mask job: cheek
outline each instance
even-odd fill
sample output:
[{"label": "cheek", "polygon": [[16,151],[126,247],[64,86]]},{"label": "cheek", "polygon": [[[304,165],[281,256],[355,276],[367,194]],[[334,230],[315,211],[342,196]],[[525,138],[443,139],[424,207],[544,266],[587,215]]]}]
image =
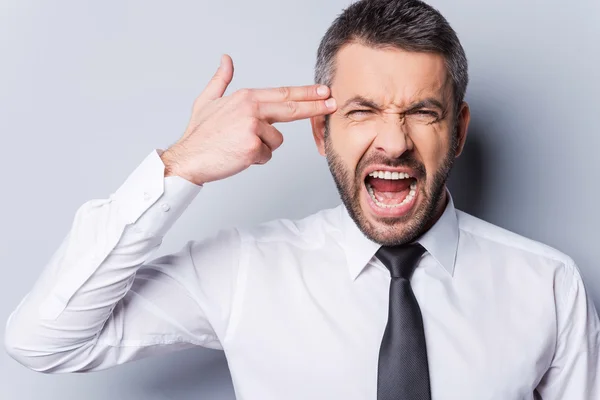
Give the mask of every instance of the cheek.
[{"label": "cheek", "polygon": [[367,123],[363,122],[359,123],[348,123],[332,118],[330,128],[330,134],[331,144],[334,150],[348,168],[354,171],[360,159],[367,151],[374,140],[376,135],[376,130],[374,124]]},{"label": "cheek", "polygon": [[410,136],[414,144],[415,149],[418,153],[426,169],[428,175],[431,176],[440,168],[450,148],[450,133],[444,129],[440,128],[433,128],[425,132],[418,133]]}]

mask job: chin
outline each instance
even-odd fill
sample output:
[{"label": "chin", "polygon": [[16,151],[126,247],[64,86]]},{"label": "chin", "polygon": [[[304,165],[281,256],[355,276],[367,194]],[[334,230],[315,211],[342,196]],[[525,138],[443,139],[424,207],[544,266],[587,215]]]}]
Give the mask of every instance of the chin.
[{"label": "chin", "polygon": [[373,195],[363,186],[359,199],[360,209],[362,216],[359,227],[368,238],[377,243],[384,245],[398,245],[414,241],[421,233],[421,228],[424,223],[423,213],[419,211],[423,208],[422,200],[424,196],[420,190],[415,190],[415,195],[403,204],[396,207],[382,207],[382,204],[373,199]]}]

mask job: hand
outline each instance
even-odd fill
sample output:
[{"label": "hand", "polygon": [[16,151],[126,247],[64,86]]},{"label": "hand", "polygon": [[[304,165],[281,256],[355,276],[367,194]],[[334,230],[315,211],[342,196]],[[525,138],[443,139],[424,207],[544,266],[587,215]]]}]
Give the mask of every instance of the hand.
[{"label": "hand", "polygon": [[337,107],[327,86],[316,85],[262,89],[241,89],[229,96],[222,97],[233,77],[233,64],[229,55],[223,55],[219,68],[204,90],[194,102],[190,122],[183,136],[172,146],[161,155],[166,167],[165,176],[178,175],[198,185],[226,178],[242,171],[254,164],[263,164],[271,159],[273,151],[283,143],[283,134],[271,125],[276,122],[286,122],[333,113]]}]

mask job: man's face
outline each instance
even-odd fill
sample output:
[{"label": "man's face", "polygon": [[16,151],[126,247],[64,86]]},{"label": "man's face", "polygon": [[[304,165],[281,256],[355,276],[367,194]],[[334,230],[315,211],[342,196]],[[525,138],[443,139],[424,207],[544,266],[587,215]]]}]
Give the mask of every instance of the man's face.
[{"label": "man's face", "polygon": [[468,122],[468,108],[464,102],[457,119],[453,108],[452,83],[448,76],[443,56],[436,54],[409,52],[393,48],[377,49],[358,44],[348,44],[337,53],[335,75],[331,88],[332,96],[336,99],[338,110],[330,116],[329,133],[326,138],[322,137],[323,120],[313,119],[313,128],[319,149],[326,157],[342,199],[352,218],[367,237],[376,242],[386,245],[395,245],[413,241],[427,229],[443,208],[445,183],[454,159],[461,152]]}]

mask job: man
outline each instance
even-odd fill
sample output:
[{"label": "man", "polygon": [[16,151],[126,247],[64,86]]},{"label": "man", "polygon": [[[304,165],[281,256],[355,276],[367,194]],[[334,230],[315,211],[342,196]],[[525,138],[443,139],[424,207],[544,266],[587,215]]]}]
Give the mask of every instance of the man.
[{"label": "man", "polygon": [[[233,75],[233,61],[225,55],[219,70],[195,102],[189,126],[181,139],[167,150],[153,150],[109,199],[87,201],[76,213],[73,226],[35,285],[7,321],[6,349],[16,360],[34,370],[51,373],[99,370],[141,358],[200,345],[225,351],[238,399],[278,399],[438,399],[553,399],[586,400],[600,398],[600,321],[571,257],[456,210],[444,183],[465,142],[470,116],[464,97],[468,79],[466,57],[454,31],[437,11],[418,0],[383,0],[355,2],[334,21],[318,48],[315,86],[244,90],[223,97]],[[344,204],[297,221],[275,220],[250,229],[225,229],[202,241],[189,241],[179,252],[150,260],[150,255],[204,185],[268,161],[284,137],[271,124],[310,117],[317,148],[327,160]]]}]

